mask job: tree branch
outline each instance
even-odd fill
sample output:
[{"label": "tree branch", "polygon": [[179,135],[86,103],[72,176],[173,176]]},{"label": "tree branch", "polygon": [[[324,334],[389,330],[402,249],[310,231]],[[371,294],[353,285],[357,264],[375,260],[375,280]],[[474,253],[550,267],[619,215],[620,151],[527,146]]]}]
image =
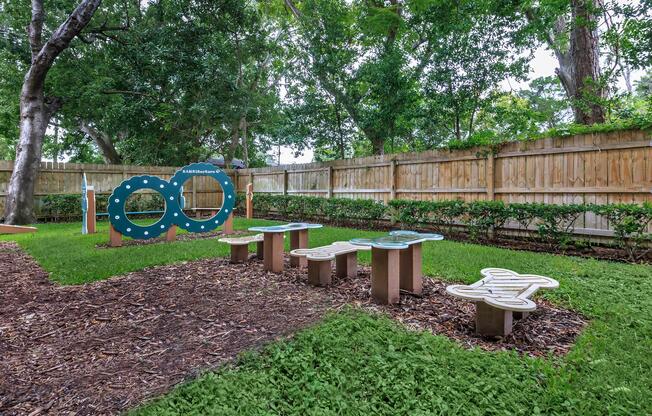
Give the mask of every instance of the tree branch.
[{"label": "tree branch", "polygon": [[[91,19],[94,13],[101,3],[101,0],[83,0],[66,20],[56,30],[51,37],[39,51],[33,59],[28,75],[35,83],[43,83],[47,72],[61,52],[67,48],[72,40],[81,32]],[[30,39],[30,42],[40,41],[40,32],[38,38]],[[42,0],[33,0],[33,4],[42,4]],[[42,29],[42,20],[41,22],[41,31]],[[39,11],[37,6],[37,12]]]},{"label": "tree branch", "polygon": [[32,58],[33,63],[42,47],[42,32],[45,16],[43,8],[43,0],[32,0],[32,6],[31,10],[32,16],[31,21],[27,29],[29,39]]}]

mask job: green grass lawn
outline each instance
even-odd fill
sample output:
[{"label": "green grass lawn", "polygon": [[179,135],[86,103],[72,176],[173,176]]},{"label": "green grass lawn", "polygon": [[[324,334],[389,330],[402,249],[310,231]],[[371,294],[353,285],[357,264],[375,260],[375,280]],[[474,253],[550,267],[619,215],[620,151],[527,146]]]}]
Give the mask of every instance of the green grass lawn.
[{"label": "green grass lawn", "polygon": [[[652,266],[631,265],[443,241],[426,243],[423,252],[425,274],[446,280],[470,282],[478,280],[480,268],[491,266],[550,276],[560,280],[560,289],[544,293],[549,300],[581,312],[592,320],[570,353],[566,357],[539,359],[521,357],[514,353],[496,353],[464,349],[445,337],[407,331],[386,318],[374,317],[360,311],[350,311],[332,315],[322,323],[299,333],[291,340],[272,344],[260,353],[247,353],[238,364],[208,373],[134,412],[141,415],[194,414],[356,414],[360,415],[377,414],[508,414],[643,415],[652,413]],[[114,249],[96,249],[95,244],[108,240],[107,223],[99,223],[99,235],[80,236],[80,224],[40,224],[38,234],[0,237],[17,241],[50,272],[53,280],[65,284],[85,283],[153,265],[226,255],[229,248],[210,239]],[[356,237],[376,235],[381,233],[329,227],[310,232],[310,245],[315,246]],[[238,229],[270,221],[237,219],[235,224]],[[362,262],[369,262],[369,253],[363,253]]]}]

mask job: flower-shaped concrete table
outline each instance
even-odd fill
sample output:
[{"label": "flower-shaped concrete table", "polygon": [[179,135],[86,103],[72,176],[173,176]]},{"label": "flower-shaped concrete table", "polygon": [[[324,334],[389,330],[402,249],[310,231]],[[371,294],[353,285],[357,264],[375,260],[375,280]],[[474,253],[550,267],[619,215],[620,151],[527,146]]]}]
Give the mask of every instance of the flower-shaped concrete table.
[{"label": "flower-shaped concrete table", "polygon": [[[262,232],[264,236],[263,251],[263,259],[264,269],[277,273],[283,271],[283,234],[290,231],[290,250],[308,247],[308,229],[322,228],[322,224],[300,223],[288,223],[290,224],[271,226],[250,227],[248,231]],[[293,267],[307,267],[307,259],[304,257],[291,257],[290,264]]]},{"label": "flower-shaped concrete table", "polygon": [[397,303],[400,298],[400,289],[416,294],[422,294],[422,262],[421,243],[428,241],[437,241],[445,239],[442,235],[409,231],[393,231],[386,236],[370,239],[357,238],[350,240],[351,244],[372,246],[372,297],[378,302],[388,304]]}]

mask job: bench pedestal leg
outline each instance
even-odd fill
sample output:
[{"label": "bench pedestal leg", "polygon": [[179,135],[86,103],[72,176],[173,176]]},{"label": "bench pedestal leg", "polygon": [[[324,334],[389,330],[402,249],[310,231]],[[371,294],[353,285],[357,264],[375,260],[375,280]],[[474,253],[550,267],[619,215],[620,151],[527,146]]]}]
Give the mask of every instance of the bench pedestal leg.
[{"label": "bench pedestal leg", "polygon": [[[290,232],[290,250],[298,249],[303,248],[308,248],[308,229],[291,231]],[[307,260],[305,256],[297,257],[291,255],[290,262],[290,267],[307,267]]]},{"label": "bench pedestal leg", "polygon": [[111,223],[110,225],[110,238],[109,245],[112,247],[121,247],[122,245],[122,234],[116,230],[115,229]]},{"label": "bench pedestal leg", "polygon": [[176,236],[177,226],[175,225],[173,225],[167,230],[166,235],[166,241],[171,242],[176,240]]},{"label": "bench pedestal leg", "polygon": [[507,311],[490,306],[483,302],[476,302],[476,334],[483,336],[499,336],[504,337],[511,333],[513,321],[512,311]]},{"label": "bench pedestal leg", "polygon": [[264,257],[264,245],[263,241],[259,241],[257,242],[256,251],[256,258],[262,260]]},{"label": "bench pedestal leg", "polygon": [[392,304],[400,301],[399,282],[399,250],[394,249],[389,250],[372,247],[372,267],[371,290],[372,296],[376,302],[384,304]]},{"label": "bench pedestal leg", "polygon": [[336,276],[339,278],[349,277],[353,277],[357,276],[357,252],[353,252],[335,256],[336,266]]},{"label": "bench pedestal leg", "polygon": [[529,316],[530,312],[513,312],[513,319],[516,320],[521,320],[526,318]]},{"label": "bench pedestal leg", "polygon": [[326,286],[331,284],[331,260],[325,261],[307,261],[308,269],[308,280],[311,285],[316,286]]},{"label": "bench pedestal leg", "polygon": [[231,245],[231,263],[237,263],[246,262],[248,259],[248,245],[243,244],[241,245]]},{"label": "bench pedestal leg", "polygon": [[283,271],[283,233],[264,233],[263,261],[265,270],[279,273]]},{"label": "bench pedestal leg", "polygon": [[421,243],[411,245],[406,249],[400,250],[400,269],[399,273],[400,277],[400,288],[414,294],[419,295],[422,293],[422,256]]}]

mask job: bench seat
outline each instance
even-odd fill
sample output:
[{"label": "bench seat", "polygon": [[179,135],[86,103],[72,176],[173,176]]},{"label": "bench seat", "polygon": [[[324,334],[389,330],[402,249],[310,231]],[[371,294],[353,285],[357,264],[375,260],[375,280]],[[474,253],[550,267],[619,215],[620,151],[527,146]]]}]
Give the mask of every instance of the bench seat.
[{"label": "bench seat", "polygon": [[257,243],[257,249],[256,251],[258,260],[263,258],[263,244],[264,238],[263,233],[249,236],[226,238],[221,238],[217,241],[231,245],[231,263],[240,263],[248,260],[248,245],[252,243]]},{"label": "bench seat", "polygon": [[291,256],[300,257],[306,257],[308,265],[308,280],[310,284],[317,286],[325,286],[331,284],[331,263],[334,259],[336,263],[336,277],[353,277],[357,275],[357,252],[370,250],[372,247],[355,245],[348,242],[335,242],[330,245],[320,247],[305,249],[295,249],[290,252]]},{"label": "bench seat", "polygon": [[526,316],[530,312],[536,310],[536,303],[529,298],[541,288],[556,289],[560,284],[554,279],[543,276],[527,274],[519,274],[511,270],[498,268],[486,268],[480,271],[484,278],[471,285],[452,285],[447,287],[447,293],[456,297],[476,302],[476,331],[479,335],[488,336],[506,336],[512,331],[513,313],[518,313],[517,318]]}]

